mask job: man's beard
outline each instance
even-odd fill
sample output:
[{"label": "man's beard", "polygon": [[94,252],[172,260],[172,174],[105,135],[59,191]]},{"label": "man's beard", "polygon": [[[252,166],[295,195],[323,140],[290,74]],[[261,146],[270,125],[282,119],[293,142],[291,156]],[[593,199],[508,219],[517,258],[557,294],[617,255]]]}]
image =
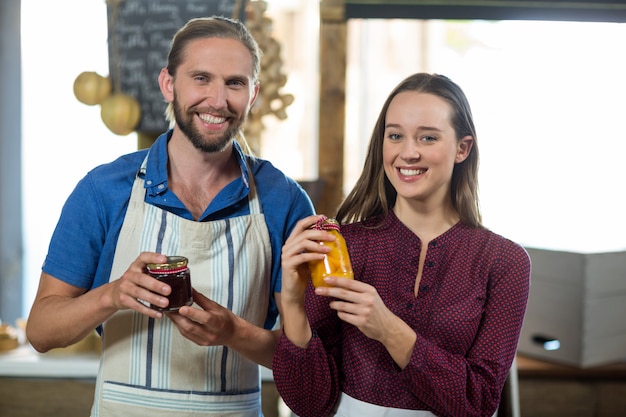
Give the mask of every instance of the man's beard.
[{"label": "man's beard", "polygon": [[222,136],[209,140],[205,138],[193,122],[196,112],[191,110],[185,114],[177,99],[176,95],[174,95],[173,106],[175,119],[176,123],[181,130],[188,138],[195,148],[204,152],[211,153],[222,152],[228,145],[233,140],[245,121],[245,118],[238,118],[231,114],[225,115],[220,111],[220,115],[225,116],[231,120],[229,127]]}]

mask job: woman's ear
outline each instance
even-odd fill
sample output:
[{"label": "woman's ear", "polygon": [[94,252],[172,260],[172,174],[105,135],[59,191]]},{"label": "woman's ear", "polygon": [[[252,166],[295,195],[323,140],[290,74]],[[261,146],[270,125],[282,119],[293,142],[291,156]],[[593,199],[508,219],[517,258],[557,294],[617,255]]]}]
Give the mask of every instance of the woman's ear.
[{"label": "woman's ear", "polygon": [[457,148],[457,152],[455,160],[455,163],[460,163],[464,161],[468,157],[470,153],[474,143],[474,139],[471,135],[467,135],[461,139],[458,143]]}]

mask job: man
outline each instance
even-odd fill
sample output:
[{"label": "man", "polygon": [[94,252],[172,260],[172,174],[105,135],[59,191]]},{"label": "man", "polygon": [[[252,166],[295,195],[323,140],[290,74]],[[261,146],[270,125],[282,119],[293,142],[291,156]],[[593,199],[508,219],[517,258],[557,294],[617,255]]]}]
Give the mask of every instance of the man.
[{"label": "man", "polygon": [[[174,36],[166,66],[159,75],[159,86],[168,105],[167,116],[173,128],[159,137],[150,149],[136,152],[90,171],[68,198],[51,241],[26,329],[29,342],[40,352],[78,342],[97,326],[102,335],[103,353],[91,416],[261,416],[258,364],[270,367],[279,331],[272,331],[278,314],[277,305],[280,288],[280,255],[282,246],[297,221],[313,212],[311,201],[301,187],[269,163],[245,154],[246,145],[235,140],[259,91],[260,50],[244,24],[224,17],[192,19]],[[146,273],[146,264],[164,262],[168,254],[188,257],[195,306],[184,306],[176,313],[165,314],[146,305],[167,307],[170,288]]]}]

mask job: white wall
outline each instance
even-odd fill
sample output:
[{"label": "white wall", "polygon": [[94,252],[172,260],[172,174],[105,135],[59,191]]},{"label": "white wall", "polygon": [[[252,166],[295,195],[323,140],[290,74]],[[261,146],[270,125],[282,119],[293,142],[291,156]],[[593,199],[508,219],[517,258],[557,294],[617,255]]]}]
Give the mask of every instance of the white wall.
[{"label": "white wall", "polygon": [[100,120],[100,106],[88,106],[79,102],[73,94],[73,82],[82,71],[94,71],[108,76],[107,25],[106,4],[104,0],[62,0],[56,1],[22,0],[22,44],[23,90],[22,153],[24,260],[24,317],[28,313],[36,292],[41,266],[47,252],[48,244],[64,202],[76,184],[91,168],[114,159],[120,155],[137,149],[137,135],[118,136],[110,132]]}]

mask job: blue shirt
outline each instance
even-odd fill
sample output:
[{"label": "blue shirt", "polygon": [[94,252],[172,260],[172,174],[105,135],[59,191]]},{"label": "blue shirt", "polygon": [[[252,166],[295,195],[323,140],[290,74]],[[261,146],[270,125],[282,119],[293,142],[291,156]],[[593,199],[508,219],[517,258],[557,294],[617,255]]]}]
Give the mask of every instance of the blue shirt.
[{"label": "blue shirt", "polygon": [[[193,220],[191,213],[168,187],[167,166],[168,162],[167,143],[172,134],[171,130],[160,136],[149,150],[145,149],[125,155],[110,163],[99,166],[90,171],[77,185],[65,203],[59,220],[53,234],[42,271],[71,285],[86,289],[93,289],[108,282],[118,238],[126,212],[133,183],[144,159],[149,152],[144,178],[146,191],[145,201],[186,219]],[[210,221],[240,216],[249,214],[248,196],[250,175],[252,173],[270,236],[272,255],[270,299],[266,328],[272,328],[277,316],[277,308],[273,293],[281,291],[281,264],[280,259],[282,247],[298,220],[314,213],[313,206],[308,196],[298,183],[286,176],[269,162],[243,154],[239,145],[235,141],[235,152],[243,174],[221,190],[206,209],[199,221]]]}]

